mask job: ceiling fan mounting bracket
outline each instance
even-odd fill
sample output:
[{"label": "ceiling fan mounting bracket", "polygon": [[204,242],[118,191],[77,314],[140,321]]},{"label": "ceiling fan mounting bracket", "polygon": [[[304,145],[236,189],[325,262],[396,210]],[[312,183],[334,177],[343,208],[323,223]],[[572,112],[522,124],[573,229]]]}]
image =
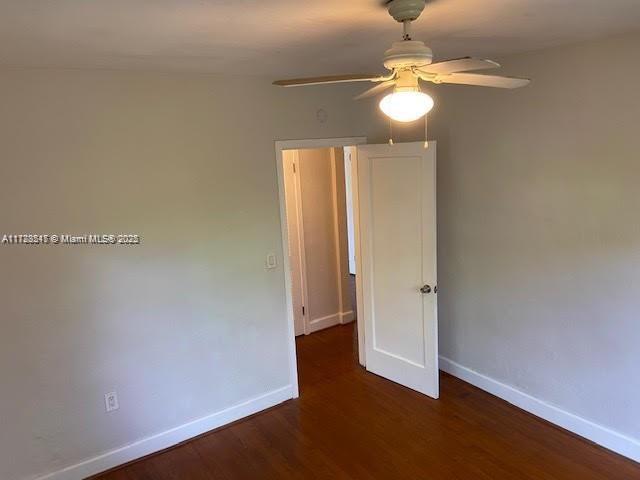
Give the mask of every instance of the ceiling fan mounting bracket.
[{"label": "ceiling fan mounting bracket", "polygon": [[426,0],[392,0],[387,6],[389,14],[398,22],[402,23],[410,21],[415,21],[420,15],[424,9],[426,4]]}]

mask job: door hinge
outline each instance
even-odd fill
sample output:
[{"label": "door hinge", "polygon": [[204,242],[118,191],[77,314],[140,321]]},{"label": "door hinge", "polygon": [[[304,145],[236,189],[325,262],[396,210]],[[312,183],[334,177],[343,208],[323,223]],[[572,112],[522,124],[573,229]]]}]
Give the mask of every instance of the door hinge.
[{"label": "door hinge", "polygon": [[296,165],[294,162],[292,165],[293,169],[293,173],[296,173]]}]

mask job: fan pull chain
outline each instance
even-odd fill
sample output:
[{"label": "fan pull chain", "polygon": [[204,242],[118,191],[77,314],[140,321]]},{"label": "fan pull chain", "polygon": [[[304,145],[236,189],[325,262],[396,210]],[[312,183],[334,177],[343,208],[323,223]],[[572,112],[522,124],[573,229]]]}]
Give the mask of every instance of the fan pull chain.
[{"label": "fan pull chain", "polygon": [[389,142],[388,140],[389,145],[393,145],[394,144],[393,139],[393,134],[392,121],[390,117],[389,119]]},{"label": "fan pull chain", "polygon": [[428,149],[429,145],[428,138],[428,126],[427,115],[425,115],[424,118],[425,135],[424,148],[427,149]]}]

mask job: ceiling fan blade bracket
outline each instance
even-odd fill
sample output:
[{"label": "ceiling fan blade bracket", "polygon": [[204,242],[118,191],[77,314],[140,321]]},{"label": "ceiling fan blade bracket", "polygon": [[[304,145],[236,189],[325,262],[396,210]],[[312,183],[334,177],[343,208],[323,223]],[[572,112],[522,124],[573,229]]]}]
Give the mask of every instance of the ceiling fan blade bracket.
[{"label": "ceiling fan blade bracket", "polygon": [[355,97],[354,96],[354,100],[359,100],[377,95],[387,89],[392,87],[396,84],[396,80],[389,80],[384,82],[378,83],[374,86],[363,92]]},{"label": "ceiling fan blade bracket", "polygon": [[394,70],[387,75],[377,77],[377,78],[370,80],[373,82],[386,82],[395,79],[397,76],[397,71]]},{"label": "ceiling fan blade bracket", "polygon": [[437,79],[437,75],[423,71],[418,68],[413,68],[412,70],[413,74],[421,80],[423,81],[437,83],[436,81]]}]

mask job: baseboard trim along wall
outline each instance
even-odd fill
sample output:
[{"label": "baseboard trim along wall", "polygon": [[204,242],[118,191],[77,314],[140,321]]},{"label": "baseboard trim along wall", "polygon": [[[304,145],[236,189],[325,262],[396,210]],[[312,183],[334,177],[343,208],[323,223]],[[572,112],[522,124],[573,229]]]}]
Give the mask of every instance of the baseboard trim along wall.
[{"label": "baseboard trim along wall", "polygon": [[311,320],[309,323],[309,333],[313,333],[317,331],[325,329],[336,325],[349,323],[354,320],[355,316],[353,311],[346,312],[340,312],[323,317]]},{"label": "baseboard trim along wall", "polygon": [[354,321],[355,317],[353,310],[349,311],[340,313],[340,323],[342,324],[346,324],[351,322]]},{"label": "baseboard trim along wall", "polygon": [[293,397],[291,385],[283,387],[253,398],[212,414],[132,443],[86,460],[58,471],[39,477],[35,480],[80,480],[145,456],[165,449],[207,432],[279,404]]},{"label": "baseboard trim along wall", "polygon": [[475,371],[445,357],[439,356],[440,369],[504,400],[526,411],[606,448],[640,463],[640,440],[629,437],[552,405],[514,388]]},{"label": "baseboard trim along wall", "polygon": [[340,323],[340,313],[336,313],[327,316],[314,319],[309,321],[309,333],[313,333],[317,331],[337,325]]}]

